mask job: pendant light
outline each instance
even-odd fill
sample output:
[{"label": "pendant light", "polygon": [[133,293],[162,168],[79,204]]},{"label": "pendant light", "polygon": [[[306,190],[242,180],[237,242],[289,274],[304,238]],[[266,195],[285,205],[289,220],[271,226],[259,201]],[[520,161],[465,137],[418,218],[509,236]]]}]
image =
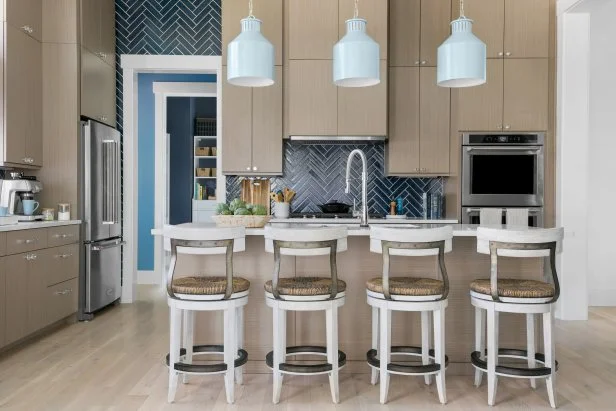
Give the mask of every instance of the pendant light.
[{"label": "pendant light", "polygon": [[477,86],[486,83],[486,45],[472,33],[472,20],[465,17],[463,0],[460,0],[460,17],[451,22],[451,36],[439,46],[437,58],[437,85],[444,87],[452,87],[456,88]]},{"label": "pendant light", "polygon": [[261,25],[262,21],[256,18],[253,14],[253,1],[249,0],[249,16],[241,20],[241,33],[233,40],[228,44],[227,53],[227,81],[231,84],[238,86],[253,87],[262,87],[274,84],[274,46],[261,34]]},{"label": "pendant light", "polygon": [[358,17],[358,0],[355,0],[354,9],[354,17],[346,21],[346,35],[336,43],[333,50],[333,78],[335,85],[343,87],[363,87],[372,86],[380,83],[380,55],[379,44],[372,39],[366,32],[367,20]]}]

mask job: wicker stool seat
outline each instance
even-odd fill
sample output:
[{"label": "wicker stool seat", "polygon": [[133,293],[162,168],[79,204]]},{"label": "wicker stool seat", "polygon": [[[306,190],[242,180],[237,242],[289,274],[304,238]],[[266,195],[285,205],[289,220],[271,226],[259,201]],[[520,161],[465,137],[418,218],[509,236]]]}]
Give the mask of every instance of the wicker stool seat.
[{"label": "wicker stool seat", "polygon": [[[333,282],[331,278],[327,277],[295,277],[293,278],[280,278],[278,284],[278,291],[280,295],[299,296],[308,296],[327,295],[331,294],[332,286]],[[346,291],[346,283],[341,280],[336,281],[338,285],[337,289],[338,293]],[[273,289],[271,280],[266,282],[264,287],[266,292],[271,293]]]},{"label": "wicker stool seat", "polygon": [[[389,290],[391,295],[412,296],[424,296],[439,295],[444,292],[444,285],[443,281],[434,279],[409,277],[391,277],[389,280]],[[367,281],[366,286],[369,291],[383,294],[383,282],[382,277],[376,277]]]},{"label": "wicker stool seat", "polygon": [[[227,283],[226,277],[220,276],[214,276],[210,277],[202,276],[188,276],[190,277],[185,277],[174,279],[172,283],[172,289],[174,293],[190,295],[213,295],[224,294],[226,289]],[[241,277],[233,276],[233,293],[243,292],[249,290],[250,286],[249,280]]]},{"label": "wicker stool seat", "polygon": [[[497,284],[498,294],[500,297],[521,298],[544,298],[553,297],[555,291],[553,285],[545,282],[535,280],[513,279],[499,278]],[[480,294],[491,295],[491,284],[489,279],[476,279],[470,283],[470,289],[475,292]]]}]

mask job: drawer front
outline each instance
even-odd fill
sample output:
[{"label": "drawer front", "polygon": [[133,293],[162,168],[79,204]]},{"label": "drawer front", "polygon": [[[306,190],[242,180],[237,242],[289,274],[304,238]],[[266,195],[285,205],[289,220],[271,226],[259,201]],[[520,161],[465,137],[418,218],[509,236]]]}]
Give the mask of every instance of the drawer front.
[{"label": "drawer front", "polygon": [[65,226],[53,227],[48,229],[48,247],[53,247],[76,243],[79,241],[79,225],[71,225],[69,226]]},{"label": "drawer front", "polygon": [[17,254],[42,249],[47,247],[47,229],[32,229],[30,230],[24,230],[8,232],[6,234],[6,254],[9,255]]},{"label": "drawer front", "polygon": [[46,288],[46,323],[50,324],[74,313],[77,311],[78,297],[78,279],[74,279]]},{"label": "drawer front", "polygon": [[47,250],[50,261],[46,277],[46,286],[52,286],[78,277],[79,271],[79,244],[72,244],[64,246],[51,248]]},{"label": "drawer front", "polygon": [[6,233],[0,233],[0,256],[2,256],[6,255]]}]

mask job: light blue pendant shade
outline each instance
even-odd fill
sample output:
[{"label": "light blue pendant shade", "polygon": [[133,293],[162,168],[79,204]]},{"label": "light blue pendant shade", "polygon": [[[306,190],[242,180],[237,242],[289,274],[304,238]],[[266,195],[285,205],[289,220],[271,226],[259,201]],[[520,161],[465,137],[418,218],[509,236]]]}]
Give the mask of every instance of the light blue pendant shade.
[{"label": "light blue pendant shade", "polygon": [[241,20],[241,33],[233,40],[228,44],[227,53],[227,79],[229,83],[239,86],[254,87],[260,87],[274,85],[274,47],[262,34],[260,30],[261,25],[261,21],[253,17],[249,17]]},{"label": "light blue pendant shade", "polygon": [[335,44],[333,52],[333,78],[335,85],[343,87],[361,87],[372,86],[380,83],[380,55],[379,44],[366,34],[366,19],[354,18],[346,21],[347,34]]},{"label": "light blue pendant shade", "polygon": [[437,57],[437,85],[444,87],[451,87],[456,88],[477,86],[486,83],[486,45],[472,33],[472,20],[462,16],[451,23],[452,33],[450,37],[439,46]]}]

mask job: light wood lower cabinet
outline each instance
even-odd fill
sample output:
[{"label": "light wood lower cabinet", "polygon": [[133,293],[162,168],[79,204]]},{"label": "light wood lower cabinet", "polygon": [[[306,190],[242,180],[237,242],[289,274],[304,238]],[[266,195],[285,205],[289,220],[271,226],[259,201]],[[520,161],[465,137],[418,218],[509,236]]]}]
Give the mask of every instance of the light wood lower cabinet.
[{"label": "light wood lower cabinet", "polygon": [[75,278],[47,288],[45,289],[44,303],[46,307],[46,315],[45,320],[47,324],[51,324],[74,313],[76,309],[78,301],[78,279]]},{"label": "light wood lower cabinet", "polygon": [[24,337],[29,334],[28,321],[28,265],[25,259],[26,254],[19,254],[5,257],[5,264],[12,268],[6,274],[6,298],[4,304],[4,308],[6,313],[5,338],[5,344],[10,344]]},{"label": "light wood lower cabinet", "polygon": [[0,347],[4,346],[6,342],[5,334],[6,318],[6,311],[5,307],[6,295],[6,282],[5,261],[5,257],[0,257],[0,308],[2,308],[0,311]]}]

